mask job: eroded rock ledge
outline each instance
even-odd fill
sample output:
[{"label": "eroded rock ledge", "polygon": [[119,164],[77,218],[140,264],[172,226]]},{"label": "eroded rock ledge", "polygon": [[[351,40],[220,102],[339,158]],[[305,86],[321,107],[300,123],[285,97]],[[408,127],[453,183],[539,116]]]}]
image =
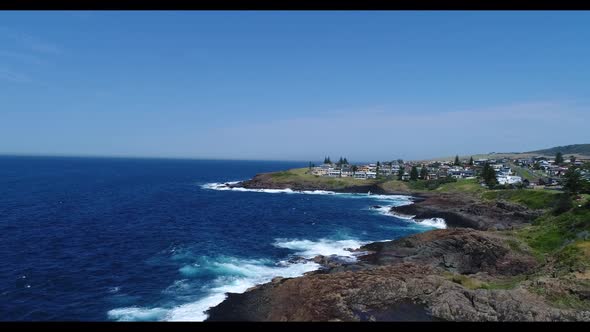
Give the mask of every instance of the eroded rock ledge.
[{"label": "eroded rock ledge", "polygon": [[[277,278],[273,282],[262,285],[242,294],[230,294],[227,300],[209,311],[209,321],[227,320],[238,321],[310,321],[417,320],[506,321],[590,320],[590,312],[555,308],[544,299],[527,289],[527,277],[538,269],[538,262],[528,252],[511,250],[506,237],[494,233],[468,229],[447,229],[432,231],[393,241],[370,244],[359,249],[372,252],[363,257],[358,263],[334,267],[295,278]],[[480,282],[509,279],[520,275],[524,280],[512,288],[498,289],[469,288],[458,281],[462,278]]]},{"label": "eroded rock ledge", "polygon": [[541,211],[534,211],[520,205],[508,202],[501,201],[497,202],[483,202],[472,197],[466,194],[452,193],[422,193],[414,204],[396,207],[391,208],[392,213],[398,213],[406,215],[413,215],[416,220],[433,218],[437,217],[445,219],[447,226],[452,227],[458,227],[471,228],[481,230],[503,230],[517,228],[532,221],[542,213]]}]

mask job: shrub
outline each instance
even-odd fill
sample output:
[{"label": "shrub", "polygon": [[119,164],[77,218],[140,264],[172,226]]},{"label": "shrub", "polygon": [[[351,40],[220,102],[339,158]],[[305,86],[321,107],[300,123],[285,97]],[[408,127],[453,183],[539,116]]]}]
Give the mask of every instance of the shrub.
[{"label": "shrub", "polygon": [[450,177],[446,177],[446,178],[435,179],[429,180],[419,180],[415,182],[412,182],[412,189],[430,190],[434,190],[441,186],[443,184],[455,182],[457,182],[458,181],[454,178]]},{"label": "shrub", "polygon": [[552,212],[554,215],[558,215],[564,213],[568,211],[573,207],[573,203],[572,200],[569,195],[565,194],[561,194],[554,204],[554,206]]}]

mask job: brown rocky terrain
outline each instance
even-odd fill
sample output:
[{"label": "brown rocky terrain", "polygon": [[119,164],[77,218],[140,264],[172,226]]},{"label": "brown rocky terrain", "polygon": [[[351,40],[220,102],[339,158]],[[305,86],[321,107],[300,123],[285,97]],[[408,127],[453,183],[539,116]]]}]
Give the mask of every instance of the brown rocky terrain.
[{"label": "brown rocky terrain", "polygon": [[[432,231],[393,241],[369,244],[359,250],[372,252],[355,264],[343,265],[310,273],[302,277],[285,279],[275,278],[273,282],[262,285],[242,294],[230,294],[227,300],[209,311],[209,321],[227,320],[236,321],[324,321],[409,320],[498,321],[590,320],[590,311],[555,308],[543,298],[528,289],[531,284],[539,281],[526,280],[538,270],[538,261],[525,251],[519,252],[511,250],[506,237],[495,233],[468,229],[447,229]],[[520,283],[492,289],[493,282],[511,280],[519,276],[524,279]]]}]

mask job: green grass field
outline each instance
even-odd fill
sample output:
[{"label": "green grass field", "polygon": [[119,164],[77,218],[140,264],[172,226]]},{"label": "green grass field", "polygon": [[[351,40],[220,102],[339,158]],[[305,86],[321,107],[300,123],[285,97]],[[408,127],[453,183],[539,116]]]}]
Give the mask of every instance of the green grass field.
[{"label": "green grass field", "polygon": [[434,191],[445,192],[454,192],[475,193],[484,193],[487,189],[481,186],[477,179],[461,179],[456,182],[443,184],[438,188]]},{"label": "green grass field", "polygon": [[542,176],[527,168],[525,168],[518,166],[514,164],[510,165],[515,174],[516,175],[522,177],[522,178],[530,181],[531,182],[537,182],[539,178],[543,177]]},{"label": "green grass field", "polygon": [[310,173],[308,168],[297,168],[279,172],[271,173],[272,180],[278,183],[284,183],[293,182],[303,184],[323,184],[335,189],[339,189],[347,187],[362,186],[374,184],[380,182],[377,180],[369,179],[365,180],[361,179],[355,179],[351,177],[344,177],[340,178],[332,177],[323,177],[314,175]]},{"label": "green grass field", "polygon": [[545,190],[519,189],[515,189],[513,190],[486,190],[483,194],[483,198],[489,200],[498,200],[502,199],[521,204],[533,209],[544,209],[553,207],[559,198],[560,192]]}]

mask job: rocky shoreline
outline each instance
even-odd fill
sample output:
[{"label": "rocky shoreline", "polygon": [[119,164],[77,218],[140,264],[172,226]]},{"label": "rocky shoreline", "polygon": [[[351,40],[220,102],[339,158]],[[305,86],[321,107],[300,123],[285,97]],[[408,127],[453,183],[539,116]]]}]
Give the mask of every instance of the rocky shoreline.
[{"label": "rocky shoreline", "polygon": [[370,192],[374,194],[407,194],[407,192],[400,192],[396,193],[388,191],[376,184],[348,186],[341,188],[335,188],[327,183],[323,182],[311,182],[289,181],[275,181],[272,176],[272,173],[262,173],[249,180],[230,185],[230,187],[242,187],[250,189],[291,189],[295,191],[314,190],[326,190],[345,193],[365,193]]},{"label": "rocky shoreline", "polygon": [[464,194],[452,193],[440,193],[426,194],[422,193],[419,199],[414,200],[414,204],[395,207],[391,209],[392,214],[411,215],[417,220],[436,218],[443,218],[448,227],[462,227],[471,228],[479,230],[504,230],[517,228],[529,223],[540,215],[541,212],[528,209],[520,205],[504,201],[494,202],[483,202],[471,196]]},{"label": "rocky shoreline", "polygon": [[[361,254],[356,263],[347,263],[320,256],[313,259],[324,267],[296,278],[276,278],[271,282],[257,286],[241,294],[229,294],[226,300],[208,311],[208,321],[415,321],[441,320],[464,321],[590,321],[590,311],[557,307],[533,290],[550,285],[555,294],[567,294],[573,292],[585,292],[554,278],[522,242],[517,241],[509,232],[498,231],[523,227],[541,213],[509,202],[484,202],[464,193],[430,193],[415,195],[409,192],[378,191],[370,185],[372,193],[413,195],[414,204],[391,208],[392,213],[413,215],[416,221],[437,217],[444,218],[449,228],[424,232],[393,241],[371,243],[356,250]],[[253,179],[236,185],[252,188],[278,189],[258,176]],[[331,190],[327,188],[295,187],[291,186],[292,190]],[[364,187],[351,192],[366,192]]]}]

